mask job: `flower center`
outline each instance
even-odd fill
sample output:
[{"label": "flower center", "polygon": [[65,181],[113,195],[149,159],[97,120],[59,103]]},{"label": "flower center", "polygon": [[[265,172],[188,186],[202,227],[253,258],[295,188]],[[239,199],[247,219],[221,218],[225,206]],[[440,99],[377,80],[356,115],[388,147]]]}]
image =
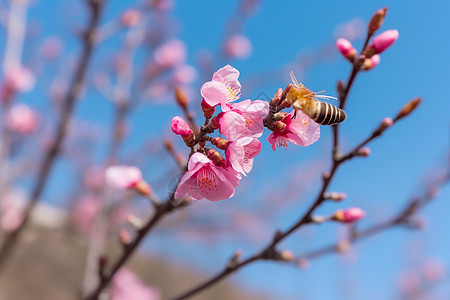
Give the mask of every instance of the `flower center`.
[{"label": "flower center", "polygon": [[219,185],[217,177],[209,168],[203,167],[199,172],[197,178],[197,182],[200,189],[203,193],[208,193],[213,190],[218,191],[218,187]]},{"label": "flower center", "polygon": [[287,148],[287,144],[288,140],[287,139],[282,137],[278,137],[277,142],[277,147],[281,147],[282,146],[286,148]]},{"label": "flower center", "polygon": [[240,93],[240,89],[236,88],[234,88],[228,85],[227,88],[227,102],[231,102],[239,98]]}]

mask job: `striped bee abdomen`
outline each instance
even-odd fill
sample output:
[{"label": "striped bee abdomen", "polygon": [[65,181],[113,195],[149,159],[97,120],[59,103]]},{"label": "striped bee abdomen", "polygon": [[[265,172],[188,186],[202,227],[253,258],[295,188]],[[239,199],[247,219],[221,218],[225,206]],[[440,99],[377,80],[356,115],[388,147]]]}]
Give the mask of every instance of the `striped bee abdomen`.
[{"label": "striped bee abdomen", "polygon": [[320,102],[320,105],[317,105],[318,110],[314,118],[311,118],[317,123],[323,125],[333,125],[339,123],[340,123],[346,119],[346,115],[344,111],[341,109],[335,106],[325,102]]}]

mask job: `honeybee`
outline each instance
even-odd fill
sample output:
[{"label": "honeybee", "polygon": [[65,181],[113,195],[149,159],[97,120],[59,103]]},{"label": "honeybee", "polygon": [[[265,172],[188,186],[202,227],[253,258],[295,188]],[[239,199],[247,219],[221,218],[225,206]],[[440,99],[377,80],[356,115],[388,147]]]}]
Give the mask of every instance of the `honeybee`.
[{"label": "honeybee", "polygon": [[346,119],[346,113],[341,109],[328,103],[320,101],[319,99],[336,99],[335,97],[318,94],[325,91],[315,92],[311,91],[302,84],[298,82],[293,72],[291,70],[290,76],[293,84],[287,92],[286,97],[287,102],[292,105],[295,111],[294,119],[298,110],[302,111],[315,122],[322,125],[332,125],[340,123]]}]

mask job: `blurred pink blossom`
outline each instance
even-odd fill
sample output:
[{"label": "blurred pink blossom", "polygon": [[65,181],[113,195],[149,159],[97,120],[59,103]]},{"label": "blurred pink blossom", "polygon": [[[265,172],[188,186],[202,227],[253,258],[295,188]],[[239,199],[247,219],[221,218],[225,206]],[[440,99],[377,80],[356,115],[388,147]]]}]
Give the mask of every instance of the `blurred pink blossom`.
[{"label": "blurred pink blossom", "polygon": [[186,137],[193,133],[193,132],[189,126],[183,118],[179,116],[174,116],[171,122],[171,128],[172,132],[176,134],[176,135],[180,135],[184,137]]},{"label": "blurred pink blossom", "polygon": [[126,10],[121,16],[120,21],[123,26],[130,27],[137,25],[141,19],[141,13],[139,10],[133,9],[128,9],[130,10]]},{"label": "blurred pink blossom", "polygon": [[5,118],[6,126],[10,131],[22,134],[29,134],[36,130],[38,126],[38,117],[36,113],[28,106],[24,104],[16,104],[9,109]]},{"label": "blurred pink blossom", "polygon": [[175,199],[179,199],[188,193],[194,200],[198,200],[204,198],[208,200],[215,201],[226,199],[233,196],[235,187],[238,185],[241,178],[240,174],[231,168],[225,168],[221,166],[217,166],[207,157],[203,153],[196,152],[191,157],[188,164],[188,171],[186,171],[182,177],[175,194]]},{"label": "blurred pink blossom", "polygon": [[164,68],[176,67],[175,66],[184,62],[186,55],[186,46],[181,40],[173,39],[166,42],[157,48],[154,53],[154,59],[157,64]]},{"label": "blurred pink blossom", "polygon": [[362,19],[358,18],[355,18],[346,23],[340,24],[335,28],[334,33],[335,38],[342,38],[340,37],[350,40],[356,40],[362,38],[364,34],[365,23]]},{"label": "blurred pink blossom", "polygon": [[424,263],[423,262],[422,270],[425,278],[429,281],[436,281],[444,278],[446,274],[446,268],[444,264],[440,261],[435,259],[431,260],[429,260]]},{"label": "blurred pink blossom", "polygon": [[268,142],[272,145],[272,149],[275,151],[277,146],[278,147],[282,146],[287,148],[288,142],[294,143],[294,144],[302,146],[307,146],[315,142],[319,139],[320,135],[320,126],[312,120],[302,112],[298,111],[295,119],[291,119],[294,115],[294,110],[289,114],[288,114],[280,121],[278,129],[271,133],[267,138]]},{"label": "blurred pink blossom", "polygon": [[219,131],[229,139],[234,140],[242,136],[258,138],[263,134],[264,129],[263,118],[267,115],[269,108],[268,102],[259,100],[252,101],[250,100],[245,100],[238,103],[232,103],[226,104],[221,108],[225,111],[218,115],[216,120],[219,125]]},{"label": "blurred pink blossom", "polygon": [[115,275],[112,280],[111,291],[111,300],[160,300],[161,296],[158,291],[150,287],[146,286],[138,276],[130,270],[126,268],[121,268]]},{"label": "blurred pink blossom", "polygon": [[42,42],[40,50],[43,57],[47,59],[53,59],[59,56],[61,53],[63,49],[63,44],[61,40],[59,38],[55,37],[48,37]]},{"label": "blurred pink blossom", "polygon": [[93,167],[95,168],[88,168],[84,174],[83,181],[86,187],[90,189],[96,190],[102,187],[104,183],[104,179],[105,173],[104,169],[97,167]]},{"label": "blurred pink blossom", "polygon": [[242,137],[234,141],[230,141],[227,148],[226,152],[226,156],[227,160],[236,171],[244,175],[250,172],[253,166],[253,161],[254,157],[260,153],[261,149],[261,144],[258,139],[254,138],[246,137]]},{"label": "blurred pink blossom", "polygon": [[25,195],[18,190],[13,190],[7,192],[0,200],[0,225],[3,230],[10,232],[16,230],[21,224],[23,220],[24,216],[23,217],[25,198],[24,200]]},{"label": "blurred pink blossom", "polygon": [[87,194],[83,196],[78,199],[73,213],[73,219],[76,225],[84,232],[89,232],[94,224],[95,217],[100,213],[102,206],[100,199],[95,196]]},{"label": "blurred pink blossom", "polygon": [[225,104],[237,100],[240,96],[241,89],[241,85],[238,80],[239,74],[240,74],[238,70],[229,65],[227,65],[216,72],[213,75],[212,81],[207,82],[203,85],[201,89],[201,93],[206,103],[207,103],[211,106],[214,106],[220,104],[224,110]]},{"label": "blurred pink blossom", "polygon": [[17,92],[28,92],[34,87],[35,83],[35,78],[32,72],[28,68],[21,66],[14,66],[16,67],[11,67],[6,70],[5,71],[4,85],[12,91]]},{"label": "blurred pink blossom", "polygon": [[173,0],[151,0],[151,3],[154,8],[158,10],[168,10],[172,9],[175,3],[175,1]]},{"label": "blurred pink blossom", "polygon": [[197,76],[197,72],[195,68],[189,65],[185,64],[176,67],[173,74],[173,81],[177,84],[189,84],[194,82]]},{"label": "blurred pink blossom", "polygon": [[226,55],[232,58],[236,58],[243,59],[249,57],[251,53],[252,47],[250,40],[245,36],[243,35],[237,34],[239,35],[234,35],[229,38],[226,42],[224,48]]},{"label": "blurred pink blossom", "polygon": [[134,188],[138,183],[142,181],[142,175],[141,171],[137,168],[133,166],[120,165],[118,166],[111,166],[106,169],[105,176],[105,181],[111,186],[120,189],[125,189]]}]

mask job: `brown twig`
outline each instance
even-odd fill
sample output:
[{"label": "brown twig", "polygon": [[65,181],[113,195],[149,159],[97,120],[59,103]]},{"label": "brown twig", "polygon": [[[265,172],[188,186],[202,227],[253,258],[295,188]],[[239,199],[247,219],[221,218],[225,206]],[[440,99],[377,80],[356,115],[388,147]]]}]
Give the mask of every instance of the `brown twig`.
[{"label": "brown twig", "polygon": [[5,238],[2,246],[0,250],[0,266],[2,266],[21,233],[30,219],[30,215],[38,201],[46,184],[53,165],[60,152],[64,140],[66,136],[67,130],[76,101],[81,91],[88,65],[90,63],[95,42],[95,36],[104,2],[104,0],[88,0],[91,15],[88,26],[83,36],[83,49],[80,60],[78,65],[71,85],[66,97],[65,102],[58,125],[54,141],[46,153],[38,173],[37,180],[31,193],[30,199],[24,212],[24,219],[20,226],[14,231],[8,234]]},{"label": "brown twig", "polygon": [[[350,243],[357,242],[386,230],[403,225],[408,226],[412,216],[432,200],[437,195],[433,192],[430,192],[430,190],[443,187],[450,182],[450,176],[447,175],[441,179],[429,190],[419,198],[412,198],[401,211],[387,220],[374,225],[363,230],[356,231],[351,234],[349,238]],[[298,258],[294,263],[304,260],[310,260],[321,257],[328,254],[339,252],[339,243],[335,243],[321,248],[319,249],[307,252],[298,256]]]},{"label": "brown twig", "polygon": [[143,239],[158,223],[166,214],[172,211],[178,207],[173,204],[173,199],[169,198],[167,201],[157,207],[153,215],[143,228],[138,231],[136,237],[130,244],[124,245],[124,249],[122,254],[119,258],[114,264],[111,268],[109,272],[103,271],[98,284],[94,291],[93,291],[83,299],[85,300],[97,300],[99,297],[103,289],[109,284],[113,277],[116,273],[126,262],[131,256],[140,244]]}]

